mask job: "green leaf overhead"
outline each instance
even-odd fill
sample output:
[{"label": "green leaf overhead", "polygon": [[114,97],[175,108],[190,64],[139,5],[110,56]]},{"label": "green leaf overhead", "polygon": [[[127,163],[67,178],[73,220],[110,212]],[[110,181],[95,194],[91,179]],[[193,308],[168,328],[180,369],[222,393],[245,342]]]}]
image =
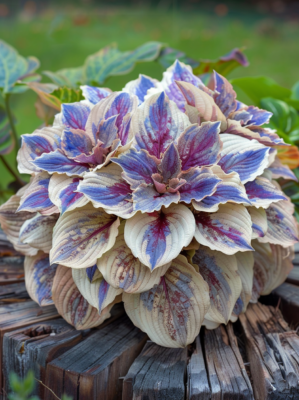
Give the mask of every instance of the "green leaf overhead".
[{"label": "green leaf overhead", "polygon": [[43,74],[50,78],[53,82],[59,86],[66,86],[74,88],[78,86],[79,84],[83,82],[83,67],[79,67],[75,68],[67,68],[59,70],[55,72],[48,71],[44,71]]},{"label": "green leaf overhead", "polygon": [[125,74],[131,71],[134,67],[135,63],[142,62],[151,61],[157,58],[161,50],[162,44],[158,42],[148,42],[133,51],[122,52],[117,49],[116,45],[108,46],[102,49],[98,52],[88,57],[85,62],[83,74],[85,82],[96,82],[102,84],[108,76]]},{"label": "green leaf overhead", "polygon": [[261,99],[267,97],[271,97],[275,98],[279,100],[283,100],[291,96],[291,90],[277,84],[273,79],[266,77],[260,76],[262,77],[250,77],[238,78],[231,80],[232,85],[241,89],[255,104],[255,105],[259,105]]},{"label": "green leaf overhead", "polygon": [[15,84],[25,79],[29,79],[38,80],[40,76],[33,72],[39,67],[39,61],[35,57],[31,57],[25,58],[19,55],[17,51],[6,43],[0,39],[0,89],[2,89],[4,93],[19,92],[27,89],[23,86],[22,89],[15,89]]}]

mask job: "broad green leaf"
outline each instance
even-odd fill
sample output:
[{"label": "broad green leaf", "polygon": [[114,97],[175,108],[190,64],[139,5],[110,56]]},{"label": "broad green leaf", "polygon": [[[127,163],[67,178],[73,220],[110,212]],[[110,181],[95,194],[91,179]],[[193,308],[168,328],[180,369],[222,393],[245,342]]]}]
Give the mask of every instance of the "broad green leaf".
[{"label": "broad green leaf", "polygon": [[241,49],[234,49],[226,55],[221,57],[217,60],[199,60],[199,65],[193,69],[193,74],[198,75],[205,74],[213,72],[213,70],[217,71],[220,75],[226,76],[233,70],[237,67],[242,66],[248,66],[248,61],[246,57],[243,53]]},{"label": "broad green leaf", "polygon": [[298,100],[299,100],[299,81],[297,82],[296,82],[292,88],[292,90],[291,99]]},{"label": "broad green leaf", "polygon": [[84,99],[82,95],[81,89],[76,89],[65,87],[58,87],[54,84],[46,83],[39,83],[33,82],[35,83],[29,83],[28,86],[39,95],[40,98],[43,103],[44,104],[56,110],[60,111],[62,103],[70,103],[77,102]]},{"label": "broad green leaf", "polygon": [[79,83],[83,83],[83,67],[79,67],[75,68],[67,68],[59,70],[55,72],[48,71],[44,71],[43,74],[50,78],[53,82],[59,86],[78,87]]},{"label": "broad green leaf", "polygon": [[4,108],[0,106],[0,155],[2,155],[10,153],[13,149],[15,144],[13,140],[12,136],[10,132],[10,126],[8,117]]},{"label": "broad green leaf", "polygon": [[230,81],[234,87],[238,87],[253,101],[255,105],[259,105],[261,100],[266,97],[272,97],[279,100],[283,100],[291,96],[291,90],[281,86],[276,83],[273,79],[266,77],[261,76],[259,77],[252,77],[236,78]]},{"label": "broad green leaf", "polygon": [[135,63],[140,62],[151,61],[157,58],[161,50],[162,44],[158,42],[148,42],[133,51],[122,52],[114,45],[105,47],[98,52],[88,57],[85,62],[84,67],[84,82],[88,83],[92,82],[103,83],[107,77],[114,75],[119,75],[129,73],[134,67]]},{"label": "broad green leaf", "polygon": [[275,128],[280,129],[286,133],[290,132],[294,126],[299,125],[299,119],[296,110],[285,102],[281,100],[276,99],[268,97],[261,99],[260,104],[262,108],[272,112],[273,114],[270,121],[270,125],[273,124]]},{"label": "broad green leaf", "polygon": [[79,102],[79,101],[84,99],[81,89],[74,89],[66,87],[62,87],[55,90],[50,94],[54,96],[59,99],[61,103],[68,103]]},{"label": "broad green leaf", "polygon": [[174,49],[170,47],[163,48],[158,58],[159,63],[165,68],[165,69],[169,67],[177,60],[178,60],[194,68],[198,67],[199,63],[199,61],[197,61],[189,57],[183,52],[179,50]]},{"label": "broad green leaf", "polygon": [[35,80],[40,77],[33,72],[39,67],[39,61],[33,57],[25,58],[18,54],[16,50],[5,42],[0,39],[0,89],[2,89],[4,93],[17,92],[26,90],[25,86],[22,86],[22,89],[15,89],[14,86],[17,82],[22,80],[33,75]]}]

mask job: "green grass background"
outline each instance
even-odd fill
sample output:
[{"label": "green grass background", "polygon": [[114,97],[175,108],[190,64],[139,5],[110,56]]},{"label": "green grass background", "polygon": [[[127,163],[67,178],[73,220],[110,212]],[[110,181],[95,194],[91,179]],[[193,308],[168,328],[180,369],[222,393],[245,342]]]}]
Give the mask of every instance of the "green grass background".
[{"label": "green grass background", "polygon": [[[187,55],[196,59],[214,59],[225,54],[235,47],[246,47],[246,53],[251,65],[246,68],[239,68],[232,73],[230,77],[266,75],[276,80],[280,84],[290,88],[299,78],[299,54],[298,50],[299,28],[298,21],[289,22],[250,13],[248,10],[223,17],[207,12],[194,11],[190,12],[156,9],[95,8],[67,6],[63,8],[49,8],[36,16],[21,14],[11,19],[0,19],[0,38],[12,45],[24,56],[34,55],[41,61],[40,72],[44,70],[57,70],[61,68],[81,66],[88,55],[115,41],[121,50],[131,50],[149,40],[158,40],[172,47],[185,51]],[[17,126],[18,134],[30,133],[40,125],[41,121],[36,117],[34,106],[36,95],[30,91],[20,95],[13,96],[11,100],[13,111],[18,121]],[[111,78],[104,84],[114,90],[120,90],[128,80],[136,78],[140,72],[161,80],[163,69],[157,62],[140,64],[128,75]],[[0,164],[0,180],[2,188],[13,179]],[[14,155],[6,157],[11,165],[15,164]]]}]

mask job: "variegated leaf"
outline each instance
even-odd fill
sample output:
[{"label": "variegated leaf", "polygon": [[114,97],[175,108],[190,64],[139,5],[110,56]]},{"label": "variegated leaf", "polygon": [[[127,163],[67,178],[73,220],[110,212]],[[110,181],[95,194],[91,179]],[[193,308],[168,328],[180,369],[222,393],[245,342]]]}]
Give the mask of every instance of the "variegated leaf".
[{"label": "variegated leaf", "polygon": [[133,294],[123,293],[123,299],[126,312],[134,324],[147,333],[151,340],[162,346],[175,348],[184,347],[192,342],[198,334],[204,317],[209,308],[209,301],[208,286],[202,278],[188,262],[184,256],[179,255],[171,264],[165,275],[161,279],[160,283],[148,291],[138,294]]},{"label": "variegated leaf", "polygon": [[72,277],[72,269],[59,265],[54,278],[52,290],[52,298],[58,312],[66,321],[77,329],[88,329],[100,325],[105,320],[111,316],[109,312],[112,306],[108,306],[99,314],[97,309],[88,303],[88,301],[82,296],[75,283]]},{"label": "variegated leaf", "polygon": [[49,255],[41,251],[40,251],[34,256],[26,256],[24,262],[25,282],[27,291],[31,298],[35,301],[41,306],[49,305],[53,303],[52,296],[52,289],[53,281],[57,268],[57,264],[50,265],[49,259]]},{"label": "variegated leaf", "polygon": [[82,178],[76,177],[70,177],[64,174],[53,174],[50,180],[49,187],[49,195],[51,200],[58,208],[61,214],[67,211],[71,211],[76,209],[82,207],[88,203],[88,199],[82,193],[78,193],[77,190],[79,184]]},{"label": "variegated leaf", "polygon": [[19,236],[19,240],[23,243],[28,244],[33,247],[37,249],[42,250],[46,253],[49,253],[52,247],[52,239],[53,229],[56,223],[58,216],[54,215],[45,216],[38,214],[37,215],[25,221],[20,230]]},{"label": "variegated leaf", "polygon": [[157,85],[158,81],[157,80],[142,74],[140,74],[138,79],[128,82],[124,88],[123,89],[124,92],[127,92],[138,97],[139,103],[139,104],[143,103],[146,95],[149,89],[153,88]]},{"label": "variegated leaf", "polygon": [[229,202],[232,203],[250,204],[250,200],[249,202],[244,185],[241,182],[239,176],[236,172],[232,172],[227,175],[218,165],[212,166],[212,171],[221,181],[217,186],[215,193],[211,196],[208,196],[199,202],[194,200],[191,202],[194,208],[199,211],[214,212],[218,210],[220,204],[224,204]]},{"label": "variegated leaf", "polygon": [[130,137],[134,137],[135,146],[138,151],[142,149],[148,151],[149,154],[159,159],[173,141],[177,140],[180,135],[190,124],[187,116],[179,110],[176,104],[169,100],[163,91],[162,93],[155,94],[146,99],[144,103],[133,113],[130,129]]},{"label": "variegated leaf", "polygon": [[[277,144],[283,143],[283,139],[282,139],[276,134],[274,130],[267,128],[262,128],[259,126],[247,126],[245,127],[241,125],[240,121],[228,119],[227,122],[227,127],[224,132],[234,135],[246,138],[250,140],[254,139],[266,146],[273,146]],[[245,111],[247,115],[249,114]],[[247,122],[250,123],[251,121]]]},{"label": "variegated leaf", "polygon": [[115,288],[123,289],[124,292],[129,293],[140,293],[148,290],[160,282],[160,278],[165,274],[171,263],[169,263],[151,272],[149,268],[140,262],[140,260],[133,255],[130,249],[126,244],[124,237],[124,228],[125,224],[123,220],[119,228],[119,234],[113,247],[100,258],[97,262],[97,266],[107,282]]},{"label": "variegated leaf", "polygon": [[209,320],[213,324],[227,323],[230,320],[232,312],[236,302],[240,295],[242,288],[242,283],[239,275],[237,271],[238,267],[236,256],[232,255],[227,255],[217,251],[213,251],[206,247],[200,246],[193,257],[193,263],[197,265],[200,273],[209,286],[209,290],[211,307],[205,316],[205,322],[206,326],[209,326]]},{"label": "variegated leaf", "polygon": [[83,193],[87,199],[91,201],[96,208],[101,207],[109,214],[113,214],[126,219],[134,215],[132,197],[132,192],[129,185],[122,177],[122,171],[121,167],[111,162],[109,165],[101,169],[100,171],[87,173],[78,188],[78,192]]},{"label": "variegated leaf", "polygon": [[113,287],[102,277],[91,283],[86,269],[72,269],[72,276],[75,283],[78,289],[82,295],[88,302],[90,304],[97,309],[100,315],[107,307],[119,300],[115,298],[122,293],[122,289],[117,289]]},{"label": "variegated leaf", "polygon": [[247,182],[252,181],[258,176],[262,174],[265,168],[267,168],[269,164],[269,153],[270,149],[259,143],[259,142],[230,134],[225,133],[221,135],[221,140],[223,143],[223,148],[221,152],[221,158],[218,164],[219,164],[223,171],[227,173],[234,172],[238,173],[243,184]]},{"label": "variegated leaf", "polygon": [[281,246],[268,243],[259,243],[257,240],[253,241],[253,246],[255,250],[254,255],[254,270],[252,302],[256,302],[260,295],[266,295],[268,294],[282,283],[284,282],[293,267],[292,260],[294,255],[293,246],[286,248]]},{"label": "variegated leaf", "polygon": [[211,249],[220,251],[226,254],[234,254],[239,251],[245,252],[243,251],[253,250],[250,244],[252,231],[251,226],[251,219],[249,214],[245,207],[241,205],[228,203],[220,205],[218,211],[213,213],[199,212],[195,214],[196,227],[195,234],[196,240],[201,244],[207,246]]},{"label": "variegated leaf", "polygon": [[177,81],[176,83],[184,96],[188,104],[189,105],[196,108],[199,113],[200,118],[204,121],[212,121],[210,122],[218,121],[222,122],[226,127],[226,119],[219,107],[216,104],[213,98],[202,90],[196,87],[192,84],[188,82]]},{"label": "variegated leaf", "polygon": [[252,239],[255,239],[260,237],[264,237],[267,231],[268,227],[267,217],[266,212],[263,208],[248,207],[247,209],[250,215],[252,222]]},{"label": "variegated leaf", "polygon": [[35,173],[41,171],[38,167],[33,164],[34,159],[35,160],[43,154],[53,152],[60,146],[60,142],[62,133],[62,127],[45,127],[45,128],[36,130],[31,134],[22,135],[22,144],[21,148],[18,153],[17,159],[18,163],[18,169],[20,173],[26,173],[30,174]]},{"label": "variegated leaf", "polygon": [[18,211],[40,212],[44,215],[49,215],[59,212],[58,208],[52,202],[49,197],[49,187],[50,175],[46,172],[41,172],[31,178],[30,183],[27,187],[22,196],[20,201],[20,205]]},{"label": "variegated leaf", "polygon": [[297,178],[288,165],[283,165],[279,158],[276,155],[274,162],[269,166],[269,170],[271,171],[273,179],[276,179],[283,178],[287,180],[293,180],[298,181],[298,179]]},{"label": "variegated leaf", "polygon": [[90,204],[76,210],[70,211],[62,215],[58,220],[53,233],[53,246],[50,252],[50,257],[51,263],[63,263],[63,265],[75,268],[84,268],[93,266],[101,255],[113,247],[118,232],[119,220],[116,216],[107,214],[101,209],[96,209]]},{"label": "variegated leaf", "polygon": [[268,228],[267,232],[264,237],[259,238],[260,243],[267,243],[278,244],[286,248],[292,245],[298,241],[298,224],[296,220],[293,215],[294,209],[292,204],[289,200],[285,200],[272,204],[265,210],[267,216]]},{"label": "variegated leaf", "polygon": [[275,184],[265,177],[257,177],[254,181],[246,183],[245,186],[247,195],[252,205],[256,207],[260,207],[267,208],[271,204],[278,201],[282,200],[286,200],[286,196],[283,193]]},{"label": "variegated leaf", "polygon": [[[19,237],[20,230],[22,226],[28,219],[32,218],[35,214],[25,211],[20,212],[16,212],[20,204],[20,195],[13,195],[7,202],[0,206],[0,224],[8,239],[13,245],[16,250],[25,255],[32,256],[37,254],[38,250],[34,248],[27,244],[20,242]],[[23,193],[26,188],[21,192]]]},{"label": "variegated leaf", "polygon": [[172,205],[167,208],[163,208],[161,212],[155,212],[148,214],[142,214],[139,212],[127,221],[125,227],[125,240],[135,257],[139,258],[139,260],[153,271],[156,268],[165,265],[178,256],[184,246],[187,246],[191,241],[194,235],[195,229],[195,222],[193,214],[188,208],[183,205]]},{"label": "variegated leaf", "polygon": [[233,322],[237,319],[239,314],[246,311],[247,306],[252,296],[253,278],[254,256],[254,252],[247,252],[243,253],[239,252],[235,255],[237,261],[238,273],[241,279],[242,284],[242,288],[240,296],[237,301],[234,307],[233,312],[231,319]]}]

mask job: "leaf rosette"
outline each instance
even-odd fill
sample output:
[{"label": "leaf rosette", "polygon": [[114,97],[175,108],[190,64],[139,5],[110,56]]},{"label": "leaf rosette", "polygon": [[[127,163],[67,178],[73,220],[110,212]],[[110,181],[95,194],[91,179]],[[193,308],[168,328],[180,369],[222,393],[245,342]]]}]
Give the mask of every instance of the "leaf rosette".
[{"label": "leaf rosette", "polygon": [[[122,299],[129,317],[158,344],[170,347],[183,347],[192,342],[203,324],[211,329],[231,320],[235,321],[251,301],[256,301],[259,295],[268,293],[283,281],[291,267],[292,247],[298,239],[297,224],[293,216],[294,209],[276,181],[280,177],[291,180],[296,177],[277,155],[277,149],[288,153],[288,147],[274,130],[263,126],[269,123],[271,112],[239,102],[231,83],[217,72],[213,73],[207,86],[193,72],[191,67],[177,60],[164,73],[161,82],[144,75],[129,83],[120,91],[86,85],[81,87],[84,100],[62,105],[61,112],[55,116],[53,125],[23,136],[18,158],[19,172],[32,174],[30,183],[0,208],[0,223],[16,249],[26,254],[26,285],[32,298],[42,305],[54,302],[62,316],[79,329],[100,325],[108,317],[111,306]],[[99,63],[106,54],[100,54],[88,62]],[[128,55],[128,69],[133,62]]]}]

